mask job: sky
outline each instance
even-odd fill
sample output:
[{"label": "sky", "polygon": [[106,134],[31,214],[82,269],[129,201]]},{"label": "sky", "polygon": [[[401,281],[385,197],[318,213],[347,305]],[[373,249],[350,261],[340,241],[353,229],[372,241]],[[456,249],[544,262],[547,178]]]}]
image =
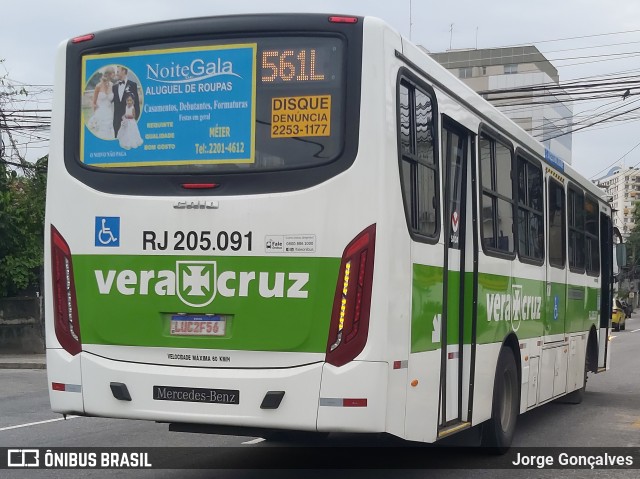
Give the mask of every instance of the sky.
[{"label": "sky", "polygon": [[[246,13],[310,12],[372,15],[383,19],[403,35],[433,52],[465,48],[488,48],[529,44],[536,45],[558,69],[561,82],[581,78],[632,71],[631,76],[640,73],[640,3],[636,0],[619,0],[615,2],[598,0],[487,0],[483,2],[468,0],[448,0],[444,2],[429,0],[330,0],[315,1],[265,0],[110,0],[106,2],[91,2],[84,0],[35,0],[25,3],[14,0],[2,0],[0,23],[0,75],[7,74],[10,79],[30,85],[53,85],[56,48],[68,38],[99,30],[127,25],[168,19]],[[640,166],[640,139],[640,121],[608,122],[573,135],[573,167],[590,179],[612,165]],[[598,103],[579,103],[574,106],[574,114],[597,108]],[[614,61],[606,54],[632,53]],[[598,111],[624,105],[621,97],[618,101]],[[640,92],[639,88],[624,102],[629,102]],[[46,145],[41,145],[40,154],[46,154]],[[46,94],[39,108],[46,108]]]}]

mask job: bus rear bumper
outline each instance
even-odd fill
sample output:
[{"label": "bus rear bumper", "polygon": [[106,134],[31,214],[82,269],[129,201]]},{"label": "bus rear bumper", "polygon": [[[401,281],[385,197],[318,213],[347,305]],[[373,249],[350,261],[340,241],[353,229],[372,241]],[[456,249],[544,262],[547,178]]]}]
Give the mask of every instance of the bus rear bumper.
[{"label": "bus rear bumper", "polygon": [[[170,422],[223,425],[283,429],[316,430],[317,405],[322,369],[322,363],[289,368],[273,369],[241,369],[173,367],[117,361],[89,354],[83,352],[82,365],[83,389],[85,412],[89,415]],[[274,409],[262,409],[261,405],[267,393],[285,391],[279,406]],[[130,401],[115,398],[111,388],[111,382],[124,384],[131,397]],[[213,403],[207,393],[213,389],[227,401],[233,401],[238,403]],[[162,399],[154,398],[154,387],[163,388]],[[179,395],[167,391],[177,391],[181,387]]]},{"label": "bus rear bumper", "polygon": [[[264,429],[286,429],[308,431],[347,432],[385,432],[386,391],[388,370],[387,362],[355,361],[339,368],[322,362],[289,368],[235,369],[182,367],[135,363],[110,359],[85,352],[73,357],[61,349],[48,349],[47,355],[51,404],[55,412],[103,417],[123,418],[172,423],[195,424]],[[196,401],[195,393],[212,390],[228,395],[237,395],[237,404],[231,404]],[[269,393],[285,392],[276,408],[263,408],[265,397]],[[173,391],[187,391],[187,397],[177,397],[165,392],[162,398],[154,398],[154,386]],[[112,389],[113,383],[125,386],[131,400],[117,399]],[[51,390],[51,382],[75,385],[70,392]],[[56,371],[56,377],[51,377],[52,371]]]}]

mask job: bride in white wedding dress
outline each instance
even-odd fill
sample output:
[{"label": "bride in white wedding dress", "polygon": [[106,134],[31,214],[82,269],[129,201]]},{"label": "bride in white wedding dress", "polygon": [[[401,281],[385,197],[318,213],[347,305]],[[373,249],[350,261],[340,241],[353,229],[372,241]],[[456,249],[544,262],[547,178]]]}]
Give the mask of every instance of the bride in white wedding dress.
[{"label": "bride in white wedding dress", "polygon": [[113,126],[113,100],[114,94],[112,89],[112,85],[107,71],[102,76],[100,83],[95,87],[93,98],[93,106],[94,112],[87,125],[94,135],[105,140],[113,140],[115,137]]}]

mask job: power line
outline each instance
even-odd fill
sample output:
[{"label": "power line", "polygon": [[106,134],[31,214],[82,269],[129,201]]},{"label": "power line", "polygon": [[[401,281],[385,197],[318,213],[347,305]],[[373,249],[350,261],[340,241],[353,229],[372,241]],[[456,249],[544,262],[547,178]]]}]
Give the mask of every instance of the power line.
[{"label": "power line", "polygon": [[588,46],[554,50],[547,50],[542,54],[553,53],[568,51],[573,51],[591,49],[606,48],[606,47],[627,45],[636,44],[640,43],[640,41],[630,41],[628,42],[623,42],[607,44],[595,45]]},{"label": "power line", "polygon": [[640,29],[633,30],[629,30],[623,31],[602,33],[596,34],[584,35],[572,37],[566,37],[557,39],[545,40],[541,40],[525,44],[510,45],[501,47],[494,47],[497,48],[505,48],[523,46],[533,44],[547,43],[564,41],[571,40],[581,39],[615,35],[621,34],[634,33],[640,32]]},{"label": "power line", "polygon": [[590,179],[592,179],[602,173],[608,170],[625,157],[639,146],[640,146],[640,142],[637,143],[637,144],[632,147],[632,148],[619,158],[615,160],[612,164],[606,167],[602,170],[592,176]]},{"label": "power line", "polygon": [[[538,63],[547,61],[548,63],[582,59],[595,59],[614,56],[623,59],[640,55],[640,52],[622,52],[590,55],[559,58],[547,58],[543,53],[536,49],[535,52],[524,53],[513,55],[524,60],[518,63]],[[445,66],[448,68],[455,68],[456,65],[460,64],[466,66],[471,61],[482,61],[479,59],[466,59],[447,61]],[[502,65],[502,63],[498,63],[497,65]],[[533,45],[527,45],[530,46],[536,47]],[[538,57],[537,59],[532,57]]]},{"label": "power line", "polygon": [[640,106],[624,112],[618,113],[607,118],[602,119],[588,125],[584,125],[580,127],[570,131],[557,135],[548,138],[545,140],[550,140],[577,131],[593,126],[612,119],[620,116],[627,113],[634,111],[640,110]]},{"label": "power line", "polygon": [[539,91],[548,91],[557,90],[562,91],[580,88],[586,88],[596,86],[627,85],[640,84],[640,75],[634,75],[613,79],[605,79],[599,80],[595,79],[589,82],[550,82],[533,85],[516,87],[503,88],[488,90],[482,90],[478,91],[479,94],[504,93]]}]

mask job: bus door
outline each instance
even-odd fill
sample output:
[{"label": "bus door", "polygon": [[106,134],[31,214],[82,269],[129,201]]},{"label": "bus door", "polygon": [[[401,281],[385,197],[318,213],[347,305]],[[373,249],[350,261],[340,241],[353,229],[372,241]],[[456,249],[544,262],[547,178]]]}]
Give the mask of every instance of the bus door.
[{"label": "bus door", "polygon": [[600,253],[601,263],[601,279],[599,331],[598,366],[598,371],[604,370],[608,370],[610,366],[610,353],[608,337],[611,330],[611,313],[613,305],[612,283],[613,279],[613,261],[615,261],[613,254],[613,228],[611,218],[605,214],[600,213],[600,243],[601,249]]},{"label": "bus door", "polygon": [[441,436],[453,431],[460,422],[467,420],[466,410],[463,415],[463,400],[468,401],[468,394],[464,394],[467,384],[463,384],[464,371],[469,375],[470,353],[463,348],[465,334],[470,335],[470,324],[465,324],[465,317],[472,318],[471,314],[465,314],[465,303],[468,309],[471,302],[465,302],[465,293],[472,293],[465,290],[465,255],[466,245],[472,244],[466,233],[466,227],[471,219],[466,216],[471,210],[467,208],[467,193],[469,186],[468,164],[470,135],[465,129],[446,118],[443,123],[442,149],[444,182],[443,227],[445,245],[443,289],[443,307],[441,327],[441,365],[439,427]]}]

